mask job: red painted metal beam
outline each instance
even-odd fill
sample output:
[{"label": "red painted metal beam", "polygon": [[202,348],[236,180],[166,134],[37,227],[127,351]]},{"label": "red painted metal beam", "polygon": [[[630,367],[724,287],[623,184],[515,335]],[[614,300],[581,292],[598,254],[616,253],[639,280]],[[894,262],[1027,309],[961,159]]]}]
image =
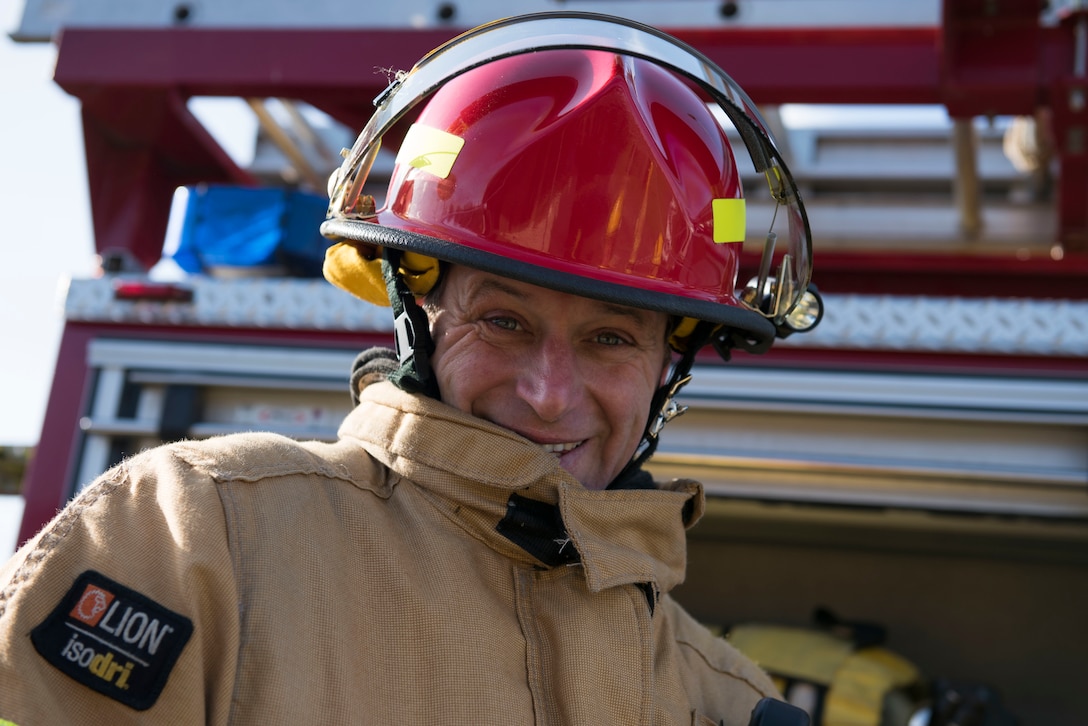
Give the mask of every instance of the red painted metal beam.
[{"label": "red painted metal beam", "polygon": [[99,251],[126,250],[147,268],[151,267],[160,259],[174,192],[178,187],[201,182],[249,184],[256,183],[250,174],[238,167],[187,108],[176,88],[102,89],[83,97],[82,112],[85,150],[96,247]]},{"label": "red painted metal beam", "polygon": [[[388,84],[391,70],[406,70],[424,54],[460,31],[298,29],[294,30],[162,29],[69,29],[61,36],[56,82],[78,97],[94,88],[177,87],[187,96],[282,96],[345,107],[358,127],[370,116],[372,99]],[[938,28],[765,29],[712,31],[680,28],[668,31],[698,48],[730,73],[761,104],[792,102],[847,103],[940,103],[939,49],[941,36]]]},{"label": "red painted metal beam", "polygon": [[87,348],[91,337],[86,331],[66,325],[60,344],[52,385],[40,439],[23,480],[24,511],[18,541],[20,545],[35,534],[42,525],[53,517],[65,503],[69,493],[66,489],[74,474],[70,469],[78,457],[80,432],[77,425],[87,404],[88,389]]},{"label": "red painted metal beam", "polygon": [[1081,10],[1068,15],[1061,24],[1057,42],[1048,51],[1047,60],[1052,71],[1049,77],[1051,129],[1056,152],[1060,160],[1057,194],[1058,234],[1066,248],[1078,254],[1088,256],[1088,70],[1084,67],[1088,53],[1088,10]]},{"label": "red painted metal beam", "polygon": [[1048,70],[1043,64],[1043,47],[1060,39],[1040,24],[1041,3],[1037,0],[1003,0],[999,4],[988,0],[947,0],[942,7],[941,48],[941,101],[954,117],[997,115],[1032,115],[1045,101],[1047,90],[1045,80]]},{"label": "red painted metal beam", "polygon": [[100,89],[176,88],[183,96],[287,97],[305,101],[326,110],[351,128],[361,128],[373,111],[372,100],[387,86],[394,70],[407,70],[426,53],[460,31],[301,29],[297,30],[169,29],[70,29],[61,34],[55,80],[66,91],[81,98]]},{"label": "red painted metal beam", "polygon": [[[185,108],[185,100],[194,96],[253,97],[290,97],[312,104],[351,128],[362,128],[372,111],[372,100],[384,89],[393,70],[410,68],[421,56],[459,31],[175,29],[70,29],[61,35],[55,81],[83,101],[88,170],[98,251],[126,248],[147,268],[158,261],[174,188],[199,181],[248,183],[248,174],[237,168]],[[938,103],[937,31],[933,29],[856,29],[847,31],[773,31],[715,32],[676,30],[675,34],[699,48],[734,74],[760,104],[790,101],[918,103]]]},{"label": "red painted metal beam", "polygon": [[939,53],[941,37],[939,28],[858,28],[836,29],[814,28],[719,30],[674,29],[669,32],[700,50],[732,76],[759,105],[790,103],[863,104],[941,104]]},{"label": "red painted metal beam", "polygon": [[[887,295],[1048,298],[1078,300],[1088,299],[1088,256],[1071,256],[1058,260],[1040,256],[1021,259],[1011,255],[954,254],[824,250],[817,253],[813,281],[822,292]],[[746,255],[740,279],[749,279],[758,270],[758,258]]]},{"label": "red painted metal beam", "polygon": [[[184,101],[195,96],[287,97],[314,104],[351,128],[361,128],[370,114],[372,100],[386,85],[391,71],[408,68],[421,56],[459,31],[300,29],[296,30],[176,29],[70,29],[60,39],[56,82],[83,101],[97,248],[120,247],[134,251],[146,265],[157,260],[173,187],[196,181],[246,181],[246,177],[188,113]],[[1072,73],[1073,33],[1068,23],[1040,28],[1036,0],[1013,0],[998,4],[976,0],[947,0],[942,28],[756,29],[707,30],[669,29],[728,70],[758,103],[944,103],[953,115],[1025,114],[1052,103],[1055,133],[1062,165],[1058,208],[1060,241],[1066,244],[1066,261],[1088,252],[1088,126],[1084,109],[1066,102],[1085,84]]]},{"label": "red painted metal beam", "polygon": [[1044,5],[1038,0],[946,0],[942,9],[941,101],[954,117],[1003,114],[1032,116],[1045,107],[1059,167],[1057,191],[1058,240],[1069,257],[1088,257],[1088,139],[1088,81],[1083,65],[1076,67],[1079,42],[1081,54],[1088,53],[1088,27],[1084,10],[1069,12],[1057,24],[1042,26],[1039,17]]}]

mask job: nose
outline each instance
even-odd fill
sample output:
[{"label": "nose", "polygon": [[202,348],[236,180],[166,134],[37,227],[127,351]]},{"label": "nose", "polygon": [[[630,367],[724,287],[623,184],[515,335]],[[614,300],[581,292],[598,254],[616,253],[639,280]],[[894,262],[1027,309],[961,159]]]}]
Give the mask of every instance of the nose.
[{"label": "nose", "polygon": [[576,351],[570,341],[549,337],[536,346],[521,366],[517,381],[517,395],[527,403],[542,421],[551,423],[560,420],[576,403],[581,394],[582,378],[579,371]]}]

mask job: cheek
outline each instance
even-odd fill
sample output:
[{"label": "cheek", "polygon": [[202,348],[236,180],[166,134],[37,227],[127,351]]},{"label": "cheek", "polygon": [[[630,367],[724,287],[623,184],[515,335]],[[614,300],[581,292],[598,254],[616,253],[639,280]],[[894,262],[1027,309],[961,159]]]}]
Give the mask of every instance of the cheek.
[{"label": "cheek", "polygon": [[645,430],[646,421],[650,414],[654,396],[661,387],[667,384],[669,377],[671,358],[663,360],[657,365],[651,366],[645,383],[641,389],[639,398],[640,434]]},{"label": "cheek", "polygon": [[650,409],[654,393],[661,384],[665,374],[659,374],[655,366],[646,366],[624,371],[612,370],[601,376],[593,386],[598,400],[603,402],[612,419],[614,428],[641,437]]},{"label": "cheek", "polygon": [[482,344],[470,331],[454,331],[437,340],[432,362],[442,399],[446,403],[466,412],[473,413],[473,403],[502,382],[504,373],[513,368],[487,346]]}]

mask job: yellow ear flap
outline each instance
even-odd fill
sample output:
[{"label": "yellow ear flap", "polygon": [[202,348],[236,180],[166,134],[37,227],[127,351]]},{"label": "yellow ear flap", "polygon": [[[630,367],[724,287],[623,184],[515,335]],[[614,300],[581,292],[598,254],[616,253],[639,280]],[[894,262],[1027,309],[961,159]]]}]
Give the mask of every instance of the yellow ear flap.
[{"label": "yellow ear flap", "polygon": [[[323,275],[329,282],[363,300],[379,306],[390,307],[387,291],[382,272],[382,261],[379,248],[365,243],[353,242],[339,242],[327,248],[323,265]],[[437,259],[407,250],[403,255],[400,270],[401,275],[409,289],[416,296],[424,296],[434,287],[439,278],[440,266]]]},{"label": "yellow ear flap", "polygon": [[329,282],[363,300],[379,306],[389,307],[390,305],[382,273],[381,258],[374,246],[359,243],[339,242],[327,248],[323,265],[323,275]]},{"label": "yellow ear flap", "polygon": [[422,297],[431,291],[437,283],[439,277],[440,267],[438,260],[434,258],[414,252],[406,251],[402,256],[400,272],[406,284],[411,292],[418,297]]},{"label": "yellow ear flap", "polygon": [[686,351],[687,345],[687,338],[694,332],[695,328],[699,321],[693,318],[685,317],[676,326],[669,338],[669,345],[675,350],[682,353]]}]

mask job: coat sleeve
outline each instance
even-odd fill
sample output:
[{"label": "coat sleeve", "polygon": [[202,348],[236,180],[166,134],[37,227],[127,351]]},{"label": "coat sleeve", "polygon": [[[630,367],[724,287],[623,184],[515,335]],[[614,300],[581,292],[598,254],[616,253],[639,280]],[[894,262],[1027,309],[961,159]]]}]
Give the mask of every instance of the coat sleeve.
[{"label": "coat sleeve", "polygon": [[148,721],[152,723],[223,723],[228,719],[239,639],[238,597],[222,505],[214,480],[173,456],[168,446],[139,455],[103,475],[68,505],[0,569],[0,719],[19,725]]},{"label": "coat sleeve", "polygon": [[696,704],[700,713],[712,715],[711,721],[729,726],[747,726],[754,708],[760,699],[766,697],[781,699],[778,689],[765,671],[722,638],[715,635],[698,622],[671,597],[665,596],[660,604],[664,608],[683,663],[684,681],[692,703]]}]

